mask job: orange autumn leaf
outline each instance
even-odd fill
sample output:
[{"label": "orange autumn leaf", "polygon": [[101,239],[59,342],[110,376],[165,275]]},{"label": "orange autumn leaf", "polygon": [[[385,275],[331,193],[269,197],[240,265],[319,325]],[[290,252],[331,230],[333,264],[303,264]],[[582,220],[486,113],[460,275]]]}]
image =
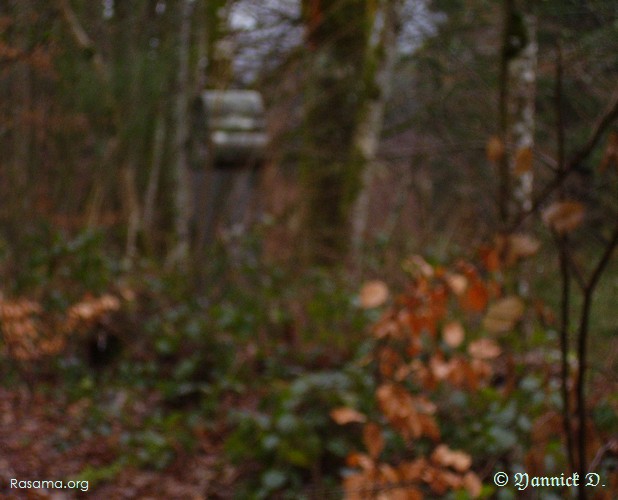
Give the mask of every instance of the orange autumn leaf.
[{"label": "orange autumn leaf", "polygon": [[609,166],[613,165],[618,170],[618,132],[613,131],[609,133],[607,145],[604,154],[603,158],[600,164],[600,171],[602,172],[606,170]]},{"label": "orange autumn leaf", "polygon": [[499,300],[490,305],[484,318],[482,323],[484,328],[491,333],[504,333],[514,328],[516,324],[522,317],[525,310],[525,306],[522,300],[516,296],[508,296]]},{"label": "orange autumn leaf", "polygon": [[445,444],[439,444],[434,450],[431,456],[431,460],[436,464],[446,467],[451,467],[460,472],[465,472],[472,466],[472,460],[470,455],[462,451],[452,450]]},{"label": "orange autumn leaf", "polygon": [[360,468],[364,470],[372,470],[375,466],[374,462],[367,454],[354,452],[350,454],[346,457],[346,463],[349,467],[353,467]]},{"label": "orange autumn leaf", "polygon": [[482,489],[482,483],[478,476],[472,471],[468,471],[464,476],[462,481],[464,487],[468,493],[472,498],[476,498],[480,496]]},{"label": "orange autumn leaf", "polygon": [[448,346],[452,348],[456,348],[461,345],[463,341],[465,336],[465,332],[463,327],[460,322],[454,321],[446,324],[442,331],[442,337],[444,341]]},{"label": "orange autumn leaf", "polygon": [[460,298],[461,307],[465,310],[471,312],[482,312],[487,305],[489,298],[489,294],[487,289],[483,283],[479,280],[474,280],[468,287],[465,293]]},{"label": "orange autumn leaf", "polygon": [[497,272],[500,268],[500,256],[497,249],[493,247],[485,246],[479,249],[479,254],[484,266],[489,272]]},{"label": "orange autumn leaf", "polygon": [[445,274],[445,280],[448,286],[455,295],[459,296],[463,294],[466,289],[468,285],[468,279],[464,275],[458,274]]},{"label": "orange autumn leaf", "polygon": [[398,467],[398,471],[400,475],[404,481],[411,482],[420,481],[424,473],[428,466],[427,461],[423,456],[412,461],[404,461],[400,463]]},{"label": "orange autumn leaf", "polygon": [[559,234],[564,234],[572,231],[579,227],[583,221],[584,217],[585,209],[582,203],[574,201],[561,201],[553,203],[543,211],[542,216],[544,223]]},{"label": "orange autumn leaf", "polygon": [[516,153],[515,158],[515,163],[513,172],[517,175],[521,175],[528,172],[532,169],[533,157],[532,149],[529,147],[519,148]]},{"label": "orange autumn leaf", "polygon": [[346,407],[339,407],[331,410],[330,415],[335,422],[340,425],[344,425],[350,423],[362,423],[366,421],[366,416],[360,412],[352,408]]},{"label": "orange autumn leaf", "polygon": [[505,153],[505,148],[503,143],[501,139],[497,136],[491,136],[486,145],[486,153],[487,159],[491,162],[496,163],[501,160]]},{"label": "orange autumn leaf", "polygon": [[483,338],[471,342],[468,346],[468,352],[470,356],[476,359],[483,360],[487,360],[494,359],[501,354],[501,350],[498,344],[492,339]]},{"label": "orange autumn leaf", "polygon": [[382,281],[376,280],[366,282],[361,288],[360,293],[360,304],[362,308],[369,309],[378,307],[382,305],[388,300],[389,292],[387,285]]},{"label": "orange autumn leaf", "polygon": [[500,258],[502,264],[507,267],[512,266],[521,260],[532,256],[536,254],[540,247],[540,242],[535,238],[528,234],[522,233],[516,233],[507,235],[498,235],[495,239],[495,248]]},{"label": "orange autumn leaf", "polygon": [[363,442],[369,454],[374,460],[378,458],[384,447],[385,442],[380,428],[376,423],[370,422],[365,425],[363,429]]},{"label": "orange autumn leaf", "polygon": [[414,277],[421,278],[419,277],[429,278],[434,276],[434,269],[422,256],[418,255],[412,255],[411,257],[407,258],[404,262],[402,266],[405,271],[409,273]]}]

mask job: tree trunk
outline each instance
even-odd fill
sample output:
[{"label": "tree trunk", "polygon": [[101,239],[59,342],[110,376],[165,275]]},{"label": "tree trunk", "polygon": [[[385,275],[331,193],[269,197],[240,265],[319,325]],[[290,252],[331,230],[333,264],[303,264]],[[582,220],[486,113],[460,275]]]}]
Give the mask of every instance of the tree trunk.
[{"label": "tree trunk", "polygon": [[519,209],[528,210],[532,209],[532,202],[533,180],[534,176],[533,169],[532,153],[534,144],[537,61],[538,47],[536,37],[536,17],[532,14],[526,14],[522,16],[523,29],[525,30],[527,42],[518,55],[509,61],[508,68],[511,92],[509,106],[510,121],[509,142],[513,145],[514,154],[511,161],[510,170],[515,182],[513,194]]},{"label": "tree trunk", "polygon": [[163,112],[159,112],[156,121],[153,142],[153,149],[151,165],[148,178],[146,190],[143,202],[142,231],[147,249],[152,252],[154,244],[153,232],[153,228],[155,216],[155,205],[159,186],[164,147],[166,134],[165,117]]},{"label": "tree trunk", "polygon": [[378,149],[384,118],[385,106],[389,96],[397,49],[397,38],[399,30],[399,0],[382,0],[381,11],[373,15],[373,31],[377,32],[378,18],[381,22],[381,28],[374,44],[370,42],[367,52],[365,63],[365,99],[362,104],[353,144],[354,152],[362,174],[361,188],[355,203],[352,216],[352,255],[356,268],[360,271],[362,266],[361,259],[368,217],[370,190],[375,171],[375,158]]},{"label": "tree trunk", "polygon": [[367,21],[368,3],[364,0],[306,0],[303,4],[306,25],[309,65],[308,86],[305,96],[305,121],[304,125],[305,153],[301,168],[305,205],[305,217],[304,254],[310,261],[329,266],[339,262],[346,252],[350,236],[349,215],[361,183],[361,172],[356,162],[351,161],[357,120],[363,91],[363,64],[368,37]]},{"label": "tree trunk", "polygon": [[175,127],[176,131],[174,145],[174,191],[175,216],[174,225],[175,239],[174,246],[168,256],[167,266],[187,267],[190,249],[190,221],[192,213],[192,200],[190,187],[187,145],[188,135],[188,102],[190,89],[189,56],[191,37],[191,17],[193,4],[192,0],[183,0],[181,5],[178,46],[178,70],[175,111]]},{"label": "tree trunk", "polygon": [[536,16],[524,13],[515,0],[504,0],[504,25],[500,75],[500,130],[503,143],[512,154],[503,154],[500,163],[500,181],[499,204],[500,219],[503,226],[507,225],[514,208],[525,211],[532,207],[534,127],[535,117],[535,101],[538,45],[536,38]]}]

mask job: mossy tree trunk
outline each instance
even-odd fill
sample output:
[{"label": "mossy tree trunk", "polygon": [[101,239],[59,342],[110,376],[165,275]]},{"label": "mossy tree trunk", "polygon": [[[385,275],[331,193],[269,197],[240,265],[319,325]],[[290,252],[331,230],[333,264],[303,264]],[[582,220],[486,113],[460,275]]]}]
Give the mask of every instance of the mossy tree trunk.
[{"label": "mossy tree trunk", "polygon": [[349,215],[361,183],[361,170],[357,162],[352,161],[353,141],[364,92],[363,78],[365,53],[369,34],[368,21],[370,13],[368,0],[303,0],[303,7],[306,26],[306,41],[308,48],[308,74],[305,98],[305,120],[304,124],[305,156],[302,165],[302,178],[305,200],[305,220],[304,249],[305,255],[310,261],[332,266],[345,255],[350,237]]},{"label": "mossy tree trunk", "polygon": [[351,247],[353,262],[358,272],[362,271],[362,252],[366,234],[369,211],[370,190],[374,175],[377,153],[384,120],[385,107],[390,94],[391,83],[397,54],[397,40],[400,29],[400,16],[401,0],[383,0],[379,5],[379,10],[372,15],[372,35],[367,47],[364,65],[364,98],[361,105],[353,141],[353,160],[361,171],[361,183],[360,190],[356,198],[351,221],[352,226]]}]

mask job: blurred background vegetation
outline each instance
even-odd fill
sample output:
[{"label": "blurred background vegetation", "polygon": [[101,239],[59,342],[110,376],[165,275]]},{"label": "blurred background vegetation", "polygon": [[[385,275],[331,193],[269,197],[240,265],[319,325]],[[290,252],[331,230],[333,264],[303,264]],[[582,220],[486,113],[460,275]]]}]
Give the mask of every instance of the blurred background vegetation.
[{"label": "blurred background vegetation", "polygon": [[[615,498],[618,490],[618,321],[615,310],[618,270],[613,250],[618,243],[618,7],[608,0],[7,0],[0,5],[0,404],[0,492],[9,494],[8,478],[88,479],[93,498],[518,498],[516,487],[496,488],[494,472],[552,475],[595,472],[604,486],[585,489],[545,488],[542,498]],[[220,166],[194,112],[203,91],[254,90],[264,99],[266,146],[259,157]]]}]

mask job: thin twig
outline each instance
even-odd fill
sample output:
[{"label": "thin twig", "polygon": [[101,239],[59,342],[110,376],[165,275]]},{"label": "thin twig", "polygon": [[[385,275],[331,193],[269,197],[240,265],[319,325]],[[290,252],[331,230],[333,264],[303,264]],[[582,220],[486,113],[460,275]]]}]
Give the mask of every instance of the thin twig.
[{"label": "thin twig", "polygon": [[[603,272],[609,263],[613,253],[618,244],[618,218],[611,237],[606,247],[604,252],[593,271],[584,289],[584,299],[581,312],[580,323],[578,335],[578,349],[579,367],[577,381],[577,389],[578,417],[579,421],[578,438],[579,471],[582,478],[586,472],[586,412],[585,389],[585,380],[588,368],[587,363],[587,349],[589,333],[591,307],[595,290],[599,280]],[[580,488],[579,498],[584,500],[585,496],[584,488]]]},{"label": "thin twig", "polygon": [[[569,387],[570,373],[568,360],[570,320],[570,286],[571,282],[569,268],[568,235],[561,236],[555,235],[555,241],[559,251],[560,272],[562,284],[560,307],[561,311],[560,334],[561,368],[561,388],[563,404],[562,412],[568,462],[571,472],[575,472],[574,431],[571,416],[571,407],[569,393]],[[563,64],[561,48],[558,44],[557,51],[555,100],[557,138],[557,172],[562,173],[565,167],[565,148],[564,119],[562,111],[562,101],[563,91],[562,87],[563,73]],[[563,198],[564,194],[561,189],[560,197]]]}]

